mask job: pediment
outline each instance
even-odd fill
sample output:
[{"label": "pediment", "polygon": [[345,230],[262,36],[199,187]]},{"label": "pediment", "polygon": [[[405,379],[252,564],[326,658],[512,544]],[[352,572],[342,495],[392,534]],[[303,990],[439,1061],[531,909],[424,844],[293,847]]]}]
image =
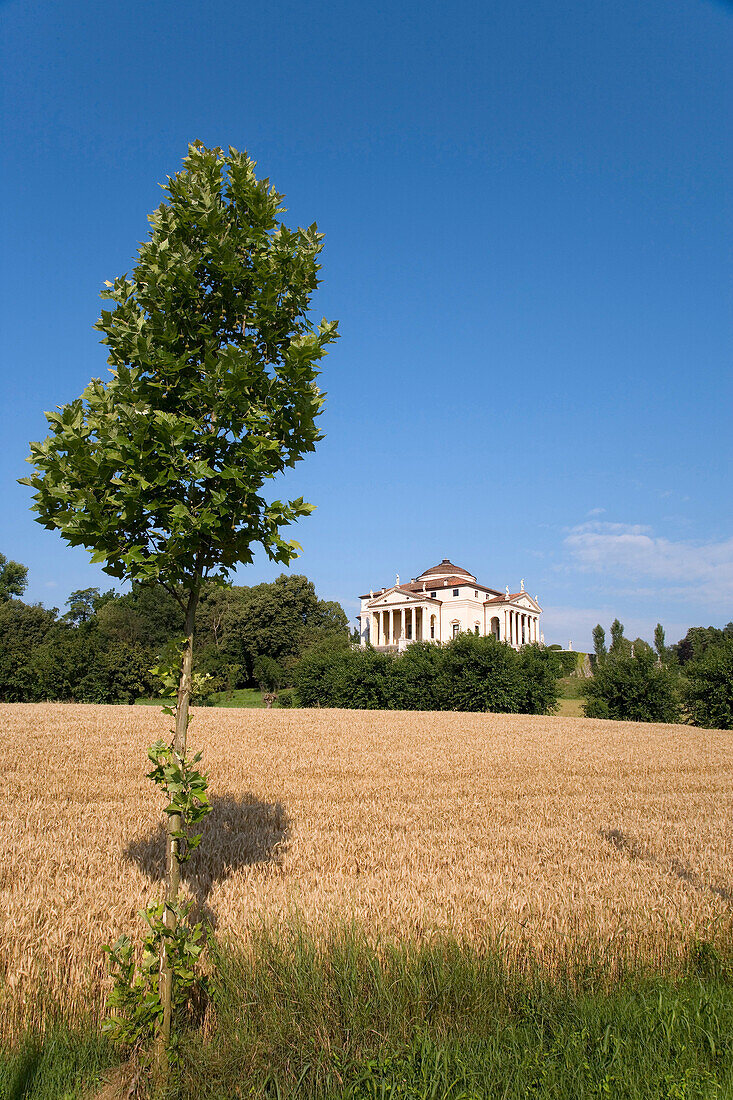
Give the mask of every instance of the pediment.
[{"label": "pediment", "polygon": [[526,593],[522,593],[519,597],[515,598],[512,602],[516,606],[530,610],[536,611],[540,611],[540,605]]},{"label": "pediment", "polygon": [[429,599],[426,593],[420,593],[416,594],[393,587],[393,588],[382,594],[369,602],[368,607],[372,608],[408,604],[419,604]]}]

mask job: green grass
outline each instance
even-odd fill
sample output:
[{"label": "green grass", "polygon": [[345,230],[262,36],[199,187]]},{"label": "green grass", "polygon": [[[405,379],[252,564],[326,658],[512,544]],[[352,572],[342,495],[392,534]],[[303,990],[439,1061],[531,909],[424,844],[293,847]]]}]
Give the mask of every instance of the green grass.
[{"label": "green grass", "polygon": [[555,712],[560,717],[584,717],[585,713],[583,704],[584,700],[582,693],[583,679],[573,676],[565,676],[558,680],[559,699],[557,708]]},{"label": "green grass", "polygon": [[102,1036],[98,1027],[92,1025],[72,1031],[59,1023],[42,1038],[30,1035],[12,1052],[0,1053],[0,1097],[4,1100],[77,1100],[87,1100],[89,1087],[99,1083],[108,1069],[119,1061],[119,1055]]},{"label": "green grass", "polygon": [[[509,971],[496,951],[478,952],[468,944],[444,939],[419,947],[397,943],[377,954],[360,935],[348,929],[323,943],[295,930],[281,936],[261,934],[251,954],[219,951],[210,990],[213,1007],[209,1028],[187,1034],[170,1100],[227,1100],[238,1097],[298,1097],[307,1100],[473,1100],[477,1098],[572,1100],[619,1096],[625,1100],[704,1100],[733,1096],[733,984],[730,971],[709,948],[702,948],[676,978],[631,970],[610,977],[599,964],[579,963],[574,972],[551,979],[539,972],[524,977]],[[6,1100],[83,1100],[82,1079],[94,1082],[109,1059],[109,1050],[92,1032],[82,1035],[55,1031],[44,1046],[35,1044],[0,1061],[0,1080]]]},{"label": "green grass", "polygon": [[585,717],[584,700],[577,698],[561,698],[558,701],[557,707],[553,713],[561,717]]},{"label": "green grass", "polygon": [[558,685],[560,697],[566,699],[583,699],[582,687],[585,681],[579,677],[571,676],[566,676],[558,679]]}]

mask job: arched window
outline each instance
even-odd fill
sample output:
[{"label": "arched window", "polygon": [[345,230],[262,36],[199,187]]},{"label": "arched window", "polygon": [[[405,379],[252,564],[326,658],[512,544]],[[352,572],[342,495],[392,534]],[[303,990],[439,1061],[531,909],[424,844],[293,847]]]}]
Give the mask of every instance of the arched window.
[{"label": "arched window", "polygon": [[492,635],[498,639],[500,636],[500,631],[499,618],[495,615],[491,620],[490,627]]},{"label": "arched window", "polygon": [[479,622],[475,622],[474,627],[474,631],[475,635],[479,635],[480,631],[480,626]]}]

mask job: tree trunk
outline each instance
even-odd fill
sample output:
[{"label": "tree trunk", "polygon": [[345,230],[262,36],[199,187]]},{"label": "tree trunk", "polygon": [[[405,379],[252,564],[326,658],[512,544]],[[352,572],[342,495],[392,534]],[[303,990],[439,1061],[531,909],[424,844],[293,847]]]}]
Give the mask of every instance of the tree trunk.
[{"label": "tree trunk", "polygon": [[[196,607],[198,602],[198,590],[194,589],[189,595],[185,620],[185,641],[183,649],[175,716],[174,752],[181,757],[185,757],[192,680],[194,631]],[[172,908],[177,904],[180,883],[179,842],[172,834],[181,830],[182,820],[180,814],[167,815],[165,894],[166,908],[164,918],[166,926],[170,929],[176,929],[176,918]],[[166,1076],[167,1060],[167,1050],[171,1039],[173,975],[164,950],[161,954],[159,991],[163,1010],[163,1018],[158,1039],[158,1064],[161,1075]]]}]

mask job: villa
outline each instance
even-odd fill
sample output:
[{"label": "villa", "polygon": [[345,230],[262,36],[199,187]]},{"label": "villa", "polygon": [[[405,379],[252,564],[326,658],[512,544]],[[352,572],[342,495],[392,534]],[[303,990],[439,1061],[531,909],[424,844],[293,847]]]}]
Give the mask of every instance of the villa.
[{"label": "villa", "polygon": [[524,580],[518,592],[510,593],[507,586],[503,594],[478,582],[475,576],[444,558],[441,563],[429,569],[406,584],[400,584],[399,574],[393,586],[371,591],[361,597],[360,638],[362,645],[372,644],[375,648],[402,650],[413,641],[422,640],[444,642],[465,631],[481,635],[491,635],[517,648],[527,643],[544,641],[540,631],[541,606],[524,589]]}]

